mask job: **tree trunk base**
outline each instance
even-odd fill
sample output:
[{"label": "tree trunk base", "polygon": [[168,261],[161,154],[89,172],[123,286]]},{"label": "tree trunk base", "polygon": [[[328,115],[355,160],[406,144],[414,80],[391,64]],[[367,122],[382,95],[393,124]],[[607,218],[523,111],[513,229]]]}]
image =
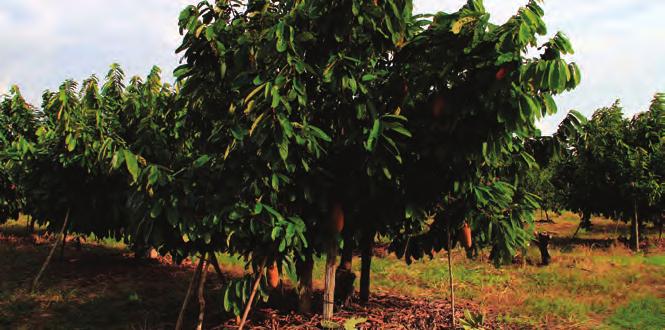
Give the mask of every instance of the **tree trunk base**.
[{"label": "tree trunk base", "polygon": [[299,279],[297,291],[298,290],[299,305],[298,308],[300,314],[307,315],[311,314],[313,287],[313,269],[314,263],[312,258],[309,255],[304,261],[298,258],[296,262],[296,269]]}]

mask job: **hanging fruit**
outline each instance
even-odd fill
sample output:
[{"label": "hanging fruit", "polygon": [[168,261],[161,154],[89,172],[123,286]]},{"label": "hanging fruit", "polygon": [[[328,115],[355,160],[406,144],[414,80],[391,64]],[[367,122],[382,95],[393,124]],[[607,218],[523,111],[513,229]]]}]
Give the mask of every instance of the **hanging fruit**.
[{"label": "hanging fruit", "polygon": [[496,73],[495,77],[497,81],[499,81],[503,80],[508,73],[508,69],[505,67],[501,67]]},{"label": "hanging fruit", "polygon": [[344,226],[344,213],[342,207],[342,206],[339,202],[335,202],[333,205],[331,215],[331,222],[332,228],[335,232],[339,234],[342,230]]},{"label": "hanging fruit", "polygon": [[463,241],[466,248],[471,248],[472,244],[472,235],[470,226],[465,222],[463,227],[462,229],[463,237]]},{"label": "hanging fruit", "polygon": [[437,119],[441,117],[444,113],[445,108],[446,104],[444,97],[440,95],[437,95],[434,100],[432,104],[432,117]]},{"label": "hanging fruit", "polygon": [[279,286],[280,280],[279,274],[278,267],[276,262],[272,262],[274,263],[267,269],[267,277],[268,283],[271,288],[275,289]]}]

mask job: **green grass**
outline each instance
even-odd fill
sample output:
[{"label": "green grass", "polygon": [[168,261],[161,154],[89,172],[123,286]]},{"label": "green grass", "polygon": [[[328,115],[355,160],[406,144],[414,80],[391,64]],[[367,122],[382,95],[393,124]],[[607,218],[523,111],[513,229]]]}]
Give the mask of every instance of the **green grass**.
[{"label": "green grass", "polygon": [[573,298],[561,297],[529,297],[524,304],[524,306],[530,317],[540,320],[551,318],[556,318],[568,321],[573,321],[578,322],[587,320],[587,315],[590,311],[590,308],[586,304],[581,304]]},{"label": "green grass", "polygon": [[656,330],[665,329],[665,299],[652,296],[648,296],[643,298],[634,299],[624,306],[620,307],[606,322],[606,326],[611,329],[624,329],[647,330],[651,329]]}]

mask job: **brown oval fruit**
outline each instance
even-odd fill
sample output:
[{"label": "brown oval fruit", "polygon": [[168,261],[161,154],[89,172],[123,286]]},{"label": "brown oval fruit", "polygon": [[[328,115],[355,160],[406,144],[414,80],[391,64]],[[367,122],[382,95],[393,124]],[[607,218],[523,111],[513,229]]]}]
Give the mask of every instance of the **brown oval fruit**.
[{"label": "brown oval fruit", "polygon": [[472,244],[472,235],[471,230],[468,224],[468,223],[465,222],[463,228],[463,241],[466,248],[471,248]]},{"label": "brown oval fruit", "polygon": [[508,72],[508,69],[504,67],[502,67],[497,71],[495,76],[496,80],[500,81],[504,79]]},{"label": "brown oval fruit", "polygon": [[271,288],[276,289],[279,285],[280,281],[278,269],[276,261],[268,268],[267,272],[267,276],[268,284],[269,284]]},{"label": "brown oval fruit", "polygon": [[446,105],[445,100],[443,96],[437,95],[439,96],[436,96],[432,104],[432,116],[435,118],[439,118],[444,114],[445,106]]},{"label": "brown oval fruit", "polygon": [[337,202],[333,204],[331,215],[331,221],[332,229],[337,233],[341,233],[342,230],[344,226],[344,213],[342,207],[340,203]]}]

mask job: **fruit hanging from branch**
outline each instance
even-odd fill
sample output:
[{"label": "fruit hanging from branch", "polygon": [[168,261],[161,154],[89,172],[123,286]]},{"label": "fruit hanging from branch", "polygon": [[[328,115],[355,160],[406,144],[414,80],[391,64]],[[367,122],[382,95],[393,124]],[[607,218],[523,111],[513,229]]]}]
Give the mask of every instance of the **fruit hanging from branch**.
[{"label": "fruit hanging from branch", "polygon": [[464,246],[468,249],[472,247],[472,234],[471,229],[468,223],[466,222],[465,222],[462,229],[463,238]]},{"label": "fruit hanging from branch", "polygon": [[278,265],[275,261],[273,264],[268,267],[267,272],[267,278],[269,286],[274,289],[278,288],[280,281]]}]

